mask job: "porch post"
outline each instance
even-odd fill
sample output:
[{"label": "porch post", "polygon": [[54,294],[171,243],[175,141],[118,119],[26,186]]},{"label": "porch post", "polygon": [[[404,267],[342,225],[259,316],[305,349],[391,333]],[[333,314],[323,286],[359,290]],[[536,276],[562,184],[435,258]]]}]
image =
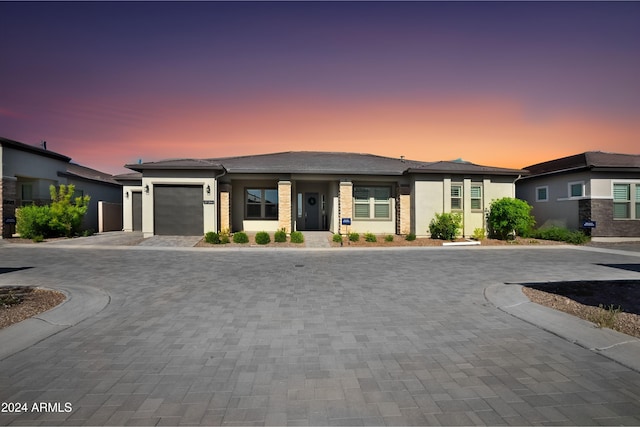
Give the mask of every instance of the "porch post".
[{"label": "porch post", "polygon": [[220,196],[219,200],[220,218],[220,231],[225,231],[231,232],[232,223],[231,222],[231,186],[227,184],[220,184]]},{"label": "porch post", "polygon": [[398,216],[399,220],[398,234],[403,235],[408,235],[411,231],[411,205],[410,186],[399,186],[398,190],[399,196],[399,214]]},{"label": "porch post", "polygon": [[339,226],[340,234],[346,234],[349,226],[342,225],[342,218],[351,218],[353,221],[353,186],[351,182],[344,182],[340,182],[339,199],[340,206],[339,215]]},{"label": "porch post", "polygon": [[291,181],[278,181],[278,229],[284,229],[287,233],[291,233],[292,215],[291,186]]}]

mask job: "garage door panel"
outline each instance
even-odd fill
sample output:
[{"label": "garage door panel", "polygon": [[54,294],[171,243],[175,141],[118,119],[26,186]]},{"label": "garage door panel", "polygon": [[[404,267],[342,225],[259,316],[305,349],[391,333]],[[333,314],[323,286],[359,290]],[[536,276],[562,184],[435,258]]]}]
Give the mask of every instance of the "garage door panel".
[{"label": "garage door panel", "polygon": [[202,186],[170,186],[156,185],[154,188],[154,234],[161,235],[192,235],[194,236],[203,234],[203,203]]}]

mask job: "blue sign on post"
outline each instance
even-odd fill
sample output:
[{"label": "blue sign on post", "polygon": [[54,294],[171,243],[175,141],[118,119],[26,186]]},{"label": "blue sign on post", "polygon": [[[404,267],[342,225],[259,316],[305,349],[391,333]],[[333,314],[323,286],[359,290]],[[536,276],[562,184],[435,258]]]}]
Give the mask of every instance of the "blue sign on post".
[{"label": "blue sign on post", "polygon": [[582,225],[582,228],[596,228],[596,221],[592,221],[588,220],[586,221],[584,221]]},{"label": "blue sign on post", "polygon": [[342,225],[351,225],[351,218],[342,218]]}]

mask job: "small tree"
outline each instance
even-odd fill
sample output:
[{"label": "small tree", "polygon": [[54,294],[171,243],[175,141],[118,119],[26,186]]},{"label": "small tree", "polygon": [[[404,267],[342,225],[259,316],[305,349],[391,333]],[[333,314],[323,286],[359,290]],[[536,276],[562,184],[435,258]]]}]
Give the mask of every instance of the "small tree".
[{"label": "small tree", "polygon": [[51,218],[49,224],[52,231],[56,234],[71,237],[79,232],[83,218],[86,213],[90,199],[88,195],[77,197],[72,201],[75,190],[75,186],[71,184],[69,186],[61,185],[58,191],[54,185],[50,185],[50,193],[52,202],[50,208]]},{"label": "small tree", "polygon": [[507,197],[492,201],[488,219],[488,226],[491,235],[499,239],[503,240],[507,239],[510,235],[528,236],[536,222],[530,213],[532,208],[528,203],[523,200]]},{"label": "small tree", "polygon": [[429,226],[429,230],[432,238],[447,240],[454,240],[462,224],[462,216],[458,213],[444,213],[440,214],[436,213],[435,217],[431,222]]}]

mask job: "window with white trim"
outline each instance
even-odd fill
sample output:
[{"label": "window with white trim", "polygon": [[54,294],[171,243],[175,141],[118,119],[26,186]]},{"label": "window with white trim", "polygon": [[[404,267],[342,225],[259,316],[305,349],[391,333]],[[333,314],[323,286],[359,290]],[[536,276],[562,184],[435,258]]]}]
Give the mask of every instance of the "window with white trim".
[{"label": "window with white trim", "polygon": [[384,186],[354,186],[353,192],[354,196],[354,205],[353,207],[354,219],[391,219],[391,205],[390,201],[391,193],[391,188]]},{"label": "window with white trim", "polygon": [[582,182],[572,182],[568,184],[568,190],[569,196],[570,198],[574,198],[583,197],[584,195],[584,182],[580,181]]},{"label": "window with white trim", "polygon": [[544,186],[540,187],[536,187],[536,202],[544,202],[548,201],[548,186]]},{"label": "window with white trim", "polygon": [[471,207],[472,210],[481,210],[482,208],[482,186],[480,185],[474,185],[472,184],[470,189]]},{"label": "window with white trim", "polygon": [[613,219],[640,219],[640,183],[613,183]]},{"label": "window with white trim", "polygon": [[451,210],[462,210],[463,207],[462,202],[463,192],[463,188],[462,184],[451,184]]},{"label": "window with white trim", "polygon": [[246,189],[245,194],[246,216],[247,219],[278,219],[278,190],[270,188],[263,188],[261,189]]}]

